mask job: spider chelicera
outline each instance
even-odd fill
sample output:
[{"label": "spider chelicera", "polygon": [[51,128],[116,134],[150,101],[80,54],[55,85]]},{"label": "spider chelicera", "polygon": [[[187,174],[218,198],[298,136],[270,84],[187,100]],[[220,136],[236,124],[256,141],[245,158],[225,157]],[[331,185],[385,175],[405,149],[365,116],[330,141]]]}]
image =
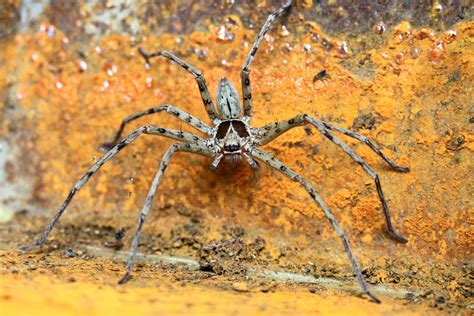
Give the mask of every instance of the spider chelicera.
[{"label": "spider chelicera", "polygon": [[[410,168],[398,166],[388,158],[368,139],[364,136],[303,114],[284,121],[274,122],[256,129],[249,124],[253,115],[250,77],[250,65],[262,40],[275,19],[290,9],[292,1],[287,1],[284,5],[270,15],[262,28],[247,57],[241,72],[243,103],[243,110],[237,90],[228,79],[222,78],[218,85],[216,100],[218,112],[216,111],[204,78],[199,70],[167,51],[148,53],[139,48],[148,68],[152,57],[162,56],[176,63],[195,77],[206,110],[212,122],[211,127],[199,119],[171,105],[161,105],[129,116],[123,120],[112,142],[104,145],[109,150],[86,173],[72,188],[69,194],[37,241],[31,245],[21,247],[21,252],[39,248],[44,244],[51,231],[76,193],[81,189],[98,169],[141,134],[149,134],[163,136],[180,142],[169,147],[164,155],[152,183],[139,217],[127,263],[125,275],[120,279],[119,284],[125,283],[130,277],[139,242],[140,234],[162,176],[174,152],[188,152],[212,157],[211,170],[215,171],[221,163],[245,160],[254,170],[259,168],[258,160],[279,171],[291,179],[300,183],[322,210],[342,241],[362,290],[373,301],[379,303],[378,299],[370,293],[358,264],[353,255],[346,237],[327,205],[315,191],[309,182],[275,157],[258,149],[289,130],[297,126],[312,125],[327,138],[338,146],[361,166],[370,177],[374,180],[382,207],[388,232],[396,240],[403,243],[408,241],[396,232],[392,226],[389,212],[377,173],[358,155],[331,132],[335,131],[356,139],[367,145],[394,170],[400,172],[408,172]],[[128,123],[143,116],[157,113],[162,111],[170,113],[208,136],[207,140],[187,132],[149,125],[140,127],[121,140],[122,132]]]}]

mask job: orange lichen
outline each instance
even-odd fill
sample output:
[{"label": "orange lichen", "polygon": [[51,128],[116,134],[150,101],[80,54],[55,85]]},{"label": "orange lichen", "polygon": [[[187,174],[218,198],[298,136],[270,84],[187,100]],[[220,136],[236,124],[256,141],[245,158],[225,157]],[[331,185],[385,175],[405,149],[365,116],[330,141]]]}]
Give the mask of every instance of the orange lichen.
[{"label": "orange lichen", "polygon": [[[455,38],[428,30],[415,30],[405,21],[395,28],[392,39],[384,46],[370,51],[370,62],[374,69],[373,79],[362,80],[340,65],[342,43],[324,34],[316,24],[308,22],[312,32],[301,36],[273,33],[265,38],[252,66],[251,75],[255,116],[252,124],[258,126],[304,113],[350,128],[363,112],[374,116],[373,126],[360,129],[360,133],[374,140],[389,157],[411,167],[411,173],[401,174],[390,171],[373,152],[362,144],[342,136],[379,174],[390,206],[395,227],[410,240],[406,245],[397,244],[384,235],[385,226],[374,183],[343,151],[321,137],[315,130],[308,137],[303,128],[293,130],[266,146],[265,150],[277,156],[311,181],[330,206],[346,231],[361,262],[365,264],[376,258],[406,258],[406,266],[427,267],[426,257],[437,264],[455,265],[472,255],[474,240],[472,221],[467,219],[472,210],[468,175],[472,170],[473,137],[466,118],[472,98],[474,23],[457,24]],[[65,36],[57,29],[53,38],[42,32],[17,36],[3,48],[5,64],[0,65],[0,84],[6,85],[9,73],[15,74],[16,100],[24,114],[15,113],[5,125],[13,125],[18,120],[31,135],[17,145],[34,160],[35,197],[44,209],[53,210],[61,203],[71,186],[101,154],[99,145],[111,140],[122,119],[131,113],[164,103],[173,104],[207,121],[194,78],[166,59],[155,59],[147,72],[130,36],[107,35],[85,52],[85,57],[77,58],[75,44],[65,44]],[[176,214],[181,208],[202,215],[203,226],[209,227],[208,239],[219,239],[219,228],[226,224],[241,226],[266,238],[273,255],[279,252],[275,248],[295,242],[299,251],[287,261],[303,265],[332,251],[342,258],[340,243],[321,212],[300,185],[263,166],[256,174],[245,167],[231,174],[224,170],[215,174],[209,173],[209,159],[182,153],[173,158],[158,192],[146,232],[166,237],[180,218]],[[159,160],[171,141],[150,136],[141,137],[100,170],[80,192],[62,219],[65,224],[79,219],[86,223],[89,217],[119,226],[133,227]],[[178,37],[168,34],[146,37],[139,43],[145,50],[164,49],[173,51],[201,70],[213,92],[221,77],[226,76],[238,86],[240,69],[256,32],[244,28],[238,17],[228,16],[235,22],[216,26],[208,32],[198,32]],[[160,114],[133,122],[126,132],[144,123],[191,131],[187,125]],[[16,292],[24,291],[30,297],[28,282],[20,277],[3,276],[1,294],[8,293],[11,282],[18,282]],[[122,297],[112,286],[103,291],[114,305]],[[313,83],[314,76],[323,69],[331,75],[325,84]],[[325,258],[337,267],[348,267],[349,263],[340,258]],[[318,37],[317,50],[308,50],[303,46],[313,38]],[[56,291],[77,291],[75,286],[59,285],[54,287]],[[383,282],[389,277],[386,271],[380,271],[375,277]],[[93,292],[98,290],[96,285],[81,284]],[[35,284],[41,289],[47,282],[39,278]],[[146,307],[137,306],[129,313],[145,311]],[[145,288],[142,294],[151,298],[153,291]],[[219,304],[232,300],[233,294],[227,295]],[[17,65],[15,56],[27,56]],[[275,294],[275,300],[284,298],[284,292]],[[188,291],[197,295],[200,290],[190,287]],[[42,301],[38,299],[31,308],[38,308]],[[298,298],[298,305],[308,306]]]},{"label": "orange lichen", "polygon": [[[16,44],[6,48],[6,54],[15,54],[18,45],[24,49],[27,56],[37,56],[23,64],[24,71],[18,71],[18,91],[22,96],[21,103],[31,116],[30,120],[35,122],[37,138],[34,147],[39,157],[46,155],[50,158],[41,161],[43,189],[40,193],[43,200],[57,200],[84,168],[76,168],[73,175],[69,167],[78,164],[86,166],[101,154],[96,149],[101,143],[109,139],[122,118],[135,111],[165,102],[173,103],[201,117],[205,117],[196,89],[185,89],[194,86],[193,78],[166,60],[155,61],[150,72],[145,71],[134,47],[129,47],[129,38],[118,36],[105,37],[99,44],[101,54],[92,48],[88,55],[88,71],[80,71],[77,66],[77,60],[63,49],[63,37],[58,30],[56,37],[51,38],[40,32],[32,36],[16,37]],[[380,116],[380,124],[374,137],[380,144],[398,146],[399,153],[407,153],[408,147],[402,145],[399,127],[407,113],[402,103],[407,101],[422,125],[413,126],[413,137],[403,139],[431,145],[439,141],[433,120],[419,113],[427,111],[416,97],[429,86],[437,86],[436,81],[412,80],[420,73],[438,72],[428,65],[428,59],[407,60],[398,63],[402,68],[400,75],[395,77],[382,70],[384,63],[373,53],[373,62],[380,67],[375,80],[369,87],[355,79],[344,70],[334,65],[328,67],[331,74],[331,84],[325,85],[317,96],[313,95],[311,81],[317,61],[313,55],[307,55],[301,50],[293,50],[291,54],[282,52],[283,43],[275,41],[271,46],[263,44],[252,70],[252,80],[255,92],[255,124],[259,125],[277,119],[283,119],[304,112],[323,117],[327,115],[342,121],[342,125],[348,126],[366,104],[373,103],[374,113]],[[143,137],[130,151],[99,173],[81,193],[80,204],[86,209],[92,207],[101,210],[107,203],[103,193],[108,192],[107,200],[116,200],[126,210],[137,209],[141,202],[137,198],[120,199],[121,193],[127,192],[135,197],[135,190],[143,191],[147,184],[145,170],[154,170],[156,160],[149,154],[165,149],[160,143],[170,142]],[[210,86],[214,86],[221,76],[230,76],[234,82],[238,82],[238,69],[246,53],[240,40],[217,44],[212,33],[192,33],[187,41],[185,37],[177,52],[185,51],[197,43],[206,46],[206,62],[201,62],[192,54],[187,60],[203,69]],[[341,170],[333,159],[326,159],[324,155],[308,155],[308,146],[289,149],[284,145],[299,142],[306,138],[301,131],[293,131],[269,146],[290,164],[294,156],[302,165],[313,164],[310,160],[324,164],[327,169]],[[161,38],[149,38],[140,45],[146,48],[164,47],[174,50],[175,38],[164,34]],[[272,181],[265,170],[262,176],[271,195],[261,194],[267,199],[278,201],[288,183],[280,189],[270,189]],[[198,196],[205,195],[206,188],[194,189],[192,181],[184,181],[181,190],[193,192]],[[287,209],[306,210],[306,202],[296,199],[285,201]],[[180,123],[169,122],[167,118],[156,117],[148,119],[155,123],[165,122],[172,127],[188,129]],[[337,152],[314,135],[306,141]],[[414,175],[399,175],[391,173],[382,176],[393,179],[411,179]],[[398,85],[397,98],[385,85],[394,80]],[[378,163],[366,148],[356,144],[372,163]],[[468,65],[452,62],[444,66],[457,70]],[[163,192],[178,188],[165,180]],[[180,177],[176,167],[171,169],[170,178]],[[398,30],[404,34],[409,34],[403,23]],[[237,197],[247,189],[235,188]],[[118,189],[115,184],[123,181],[127,184]],[[314,166],[309,169],[317,175],[320,171]],[[111,180],[119,175],[123,180],[118,182]],[[470,28],[459,31],[462,37]],[[271,56],[265,56],[267,50],[273,50]],[[180,166],[182,159],[177,157],[175,162]],[[131,178],[138,179],[139,183],[126,180]],[[222,59],[226,59],[226,66],[222,68]],[[141,161],[127,158],[139,156]],[[237,28],[239,34],[248,31]],[[181,199],[178,193],[171,199]],[[420,43],[423,51],[427,51],[426,46]],[[218,65],[204,70],[207,65]],[[292,185],[294,191],[298,191],[297,185]],[[282,66],[290,71],[281,72]],[[54,67],[60,67],[61,71],[54,71]],[[341,84],[345,92],[340,94]],[[315,180],[323,181],[319,175]]]}]

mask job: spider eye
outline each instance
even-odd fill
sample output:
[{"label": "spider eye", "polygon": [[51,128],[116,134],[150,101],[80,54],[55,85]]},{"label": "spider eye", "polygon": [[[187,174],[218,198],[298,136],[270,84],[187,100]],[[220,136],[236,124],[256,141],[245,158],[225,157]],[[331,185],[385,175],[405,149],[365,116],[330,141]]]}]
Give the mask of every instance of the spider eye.
[{"label": "spider eye", "polygon": [[225,151],[230,152],[235,152],[239,150],[240,148],[240,146],[236,145],[225,145],[224,148]]},{"label": "spider eye", "polygon": [[233,119],[240,118],[242,110],[241,111],[240,100],[237,91],[235,88],[227,78],[222,78],[219,83],[217,90],[217,103],[218,109],[223,119]]}]

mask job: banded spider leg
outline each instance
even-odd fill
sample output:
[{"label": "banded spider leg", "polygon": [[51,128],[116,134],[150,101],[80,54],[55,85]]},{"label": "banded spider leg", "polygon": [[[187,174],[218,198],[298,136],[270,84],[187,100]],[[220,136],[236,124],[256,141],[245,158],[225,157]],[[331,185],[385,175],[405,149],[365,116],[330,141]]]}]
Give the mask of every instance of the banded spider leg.
[{"label": "banded spider leg", "polygon": [[150,66],[149,60],[154,57],[162,56],[176,63],[188,72],[193,75],[198,85],[202,100],[205,106],[205,108],[209,117],[213,123],[219,123],[219,118],[217,114],[211,97],[205,80],[200,71],[185,61],[176,56],[172,53],[164,50],[151,53],[147,53],[140,47],[138,50],[146,62],[147,68],[151,67]]},{"label": "banded spider leg", "polygon": [[134,234],[131,248],[127,262],[125,275],[120,279],[119,284],[126,283],[130,278],[134,260],[137,252],[141,230],[145,221],[151,206],[162,176],[168,165],[171,157],[175,152],[179,152],[181,151],[199,154],[206,156],[210,156],[210,152],[208,152],[207,148],[200,145],[187,143],[185,144],[173,144],[166,152],[163,157],[158,170],[156,173],[151,185],[147,196],[139,217],[136,230]]},{"label": "banded spider leg", "polygon": [[119,141],[124,130],[127,124],[134,120],[144,116],[153,114],[158,113],[164,111],[173,115],[179,119],[185,122],[198,130],[210,136],[210,127],[205,123],[199,119],[188,113],[174,106],[167,104],[157,106],[150,108],[146,110],[140,111],[128,116],[124,119],[122,121],[119,128],[116,132],[114,138],[112,142],[103,144],[102,148],[107,150],[111,148]]},{"label": "banded spider leg", "polygon": [[251,119],[253,114],[252,99],[250,76],[250,66],[262,40],[269,29],[274,20],[285,12],[290,9],[293,1],[289,0],[281,7],[269,15],[265,23],[256,39],[247,57],[241,72],[242,92],[243,97],[244,117],[243,119],[249,122]]},{"label": "banded spider leg", "polygon": [[260,145],[264,145],[292,128],[308,123],[312,125],[327,138],[338,146],[361,166],[364,170],[375,182],[380,202],[381,202],[387,228],[390,235],[399,242],[406,243],[407,239],[396,232],[393,227],[388,206],[386,202],[378,174],[358,155],[342,141],[331,133],[329,130],[337,131],[354,138],[366,144],[390,166],[394,170],[398,172],[408,172],[409,168],[396,165],[394,162],[387,157],[368,139],[364,136],[353,132],[343,128],[337,127],[325,122],[316,119],[308,115],[303,114],[282,122],[271,123],[259,129],[257,133],[260,135],[256,142]]},{"label": "banded spider leg", "polygon": [[368,287],[357,262],[352,252],[347,239],[343,231],[327,205],[315,191],[310,183],[276,158],[258,149],[254,149],[252,152],[252,156],[273,168],[281,172],[289,178],[300,183],[320,207],[342,241],[351,263],[359,284],[363,291],[370,299],[376,303],[380,303],[380,300],[378,299],[369,292]]},{"label": "banded spider leg", "polygon": [[[138,138],[139,135],[144,134],[158,135],[184,142],[190,146],[179,147],[173,146],[173,151],[168,150],[168,156],[177,150],[186,151],[207,155],[211,154],[206,146],[206,142],[202,139],[192,134],[176,130],[162,128],[157,126],[145,125],[135,130],[122,140],[106,153],[94,164],[88,170],[72,187],[67,197],[56,212],[49,224],[45,228],[41,235],[33,244],[20,247],[20,251],[24,252],[34,250],[42,247],[54,227],[64,212],[74,196],[103,165],[112,158],[124,148]],[[134,239],[138,240],[139,232]],[[164,170],[160,171],[160,177]],[[128,261],[133,261],[133,257],[131,252],[132,259]]]}]

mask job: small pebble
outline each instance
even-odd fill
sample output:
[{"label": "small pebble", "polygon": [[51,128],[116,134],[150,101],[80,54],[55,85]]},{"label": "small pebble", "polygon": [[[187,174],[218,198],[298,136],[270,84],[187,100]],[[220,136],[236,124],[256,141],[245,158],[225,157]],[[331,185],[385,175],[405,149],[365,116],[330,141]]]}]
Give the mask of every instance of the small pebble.
[{"label": "small pebble", "polygon": [[27,270],[32,271],[36,270],[37,268],[37,266],[35,265],[29,265],[27,268]]},{"label": "small pebble", "polygon": [[63,253],[64,253],[65,256],[70,257],[74,257],[75,255],[74,251],[72,250],[74,249],[68,248],[66,249],[65,249]]},{"label": "small pebble", "polygon": [[232,289],[239,292],[247,292],[249,291],[248,284],[245,282],[236,282],[232,284]]}]

